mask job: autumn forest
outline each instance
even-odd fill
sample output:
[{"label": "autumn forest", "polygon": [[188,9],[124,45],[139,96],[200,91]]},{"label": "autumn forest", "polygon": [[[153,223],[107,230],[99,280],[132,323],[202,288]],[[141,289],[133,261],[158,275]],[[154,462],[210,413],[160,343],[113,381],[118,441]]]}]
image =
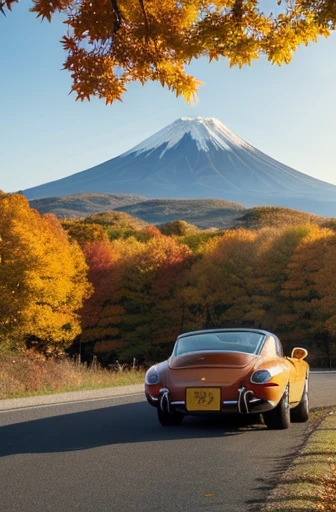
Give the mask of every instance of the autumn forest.
[{"label": "autumn forest", "polygon": [[336,232],[333,223],[292,222],[290,216],[279,225],[221,230],[200,230],[182,222],[170,223],[170,229],[141,224],[128,227],[112,226],[108,215],[101,214],[83,219],[61,220],[50,214],[41,215],[30,207],[24,195],[0,193],[0,351],[20,351],[33,350],[45,355],[78,354],[89,362],[95,355],[104,366],[115,361],[130,362],[134,358],[141,363],[150,363],[168,355],[178,333],[202,328],[240,326],[264,328],[278,333],[287,351],[298,345],[308,347],[315,366],[332,366],[336,360],[336,313],[334,308],[336,289]]}]

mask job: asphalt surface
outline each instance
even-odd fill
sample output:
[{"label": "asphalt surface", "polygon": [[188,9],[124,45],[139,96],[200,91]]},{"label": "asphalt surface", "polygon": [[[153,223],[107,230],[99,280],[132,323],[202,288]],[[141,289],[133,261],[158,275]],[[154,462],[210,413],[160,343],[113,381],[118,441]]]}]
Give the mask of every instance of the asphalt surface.
[{"label": "asphalt surface", "polygon": [[[45,406],[0,412],[0,511],[5,512],[66,512],[70,511],[91,512],[180,512],[247,512],[258,509],[305,439],[310,424],[292,424],[288,431],[269,431],[262,424],[246,425],[231,419],[189,418],[179,427],[161,427],[157,422],[155,409],[150,407],[141,394],[86,402],[74,402],[61,405]],[[336,404],[336,374],[311,374],[311,407],[332,405]]]}]

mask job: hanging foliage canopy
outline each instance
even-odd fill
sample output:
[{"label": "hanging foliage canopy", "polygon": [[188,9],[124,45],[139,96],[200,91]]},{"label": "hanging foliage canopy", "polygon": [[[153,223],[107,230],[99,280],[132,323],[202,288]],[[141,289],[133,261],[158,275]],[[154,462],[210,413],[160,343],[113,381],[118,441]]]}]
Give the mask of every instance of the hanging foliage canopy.
[{"label": "hanging foliage canopy", "polygon": [[[143,84],[150,80],[159,82],[190,102],[194,100],[201,82],[194,77],[187,74],[185,67],[193,59],[205,56],[211,59],[227,58],[230,66],[249,65],[264,54],[270,62],[277,64],[289,63],[298,45],[316,41],[319,35],[328,36],[335,27],[336,17],[336,2],[332,0],[270,0],[266,1],[250,0],[34,0],[32,10],[37,16],[50,21],[56,12],[62,13],[68,29],[61,42],[67,54],[64,68],[70,72],[73,82],[72,89],[80,101],[95,96],[105,99],[107,104],[121,99],[128,83],[138,81]],[[0,9],[4,14],[17,0],[0,0]]]}]

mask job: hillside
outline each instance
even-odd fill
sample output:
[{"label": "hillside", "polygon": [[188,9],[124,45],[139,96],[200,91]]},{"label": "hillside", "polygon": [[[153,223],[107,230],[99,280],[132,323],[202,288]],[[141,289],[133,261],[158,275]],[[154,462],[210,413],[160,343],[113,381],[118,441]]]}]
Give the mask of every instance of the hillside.
[{"label": "hillside", "polygon": [[280,227],[286,225],[296,225],[310,223],[315,223],[323,226],[329,219],[328,218],[315,215],[292,209],[279,207],[256,207],[248,210],[242,216],[235,220],[235,227],[242,227],[248,229],[257,229],[265,227]]},{"label": "hillside", "polygon": [[127,229],[138,230],[143,228],[148,225],[146,222],[129,214],[125,212],[113,211],[106,211],[108,212],[103,212],[92,214],[84,218],[84,222],[88,224],[98,224],[106,228],[123,228]]},{"label": "hillside", "polygon": [[188,199],[156,199],[117,208],[115,210],[126,212],[151,224],[161,224],[177,220],[183,220],[200,228],[205,229],[213,227],[218,228],[227,228],[233,226],[236,219],[240,217],[247,209],[243,206],[233,202],[217,199],[202,199],[198,200]]},{"label": "hillside", "polygon": [[30,205],[42,214],[47,213],[53,213],[60,218],[67,218],[84,217],[90,214],[113,210],[119,207],[127,205],[131,205],[146,200],[143,196],[132,194],[108,194],[88,193],[86,194],[79,194],[55,197],[51,197],[31,200]]}]

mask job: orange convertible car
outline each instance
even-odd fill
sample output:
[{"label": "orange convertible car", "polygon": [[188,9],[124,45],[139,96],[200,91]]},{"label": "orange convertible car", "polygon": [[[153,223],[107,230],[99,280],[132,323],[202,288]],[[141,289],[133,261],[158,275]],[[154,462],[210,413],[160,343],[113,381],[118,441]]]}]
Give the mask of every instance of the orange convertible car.
[{"label": "orange convertible car", "polygon": [[158,419],[162,425],[177,425],[181,423],[185,415],[213,413],[236,413],[241,414],[262,413],[266,425],[273,429],[287,429],[291,421],[304,422],[308,420],[309,413],[308,396],[308,380],[309,366],[304,360],[308,353],[305,348],[294,348],[290,357],[284,357],[282,346],[277,336],[269,332],[256,329],[216,329],[191,332],[183,334],[178,337],[172,354],[168,360],[151,367],[146,373],[145,382],[145,391],[148,402],[157,409]]}]

